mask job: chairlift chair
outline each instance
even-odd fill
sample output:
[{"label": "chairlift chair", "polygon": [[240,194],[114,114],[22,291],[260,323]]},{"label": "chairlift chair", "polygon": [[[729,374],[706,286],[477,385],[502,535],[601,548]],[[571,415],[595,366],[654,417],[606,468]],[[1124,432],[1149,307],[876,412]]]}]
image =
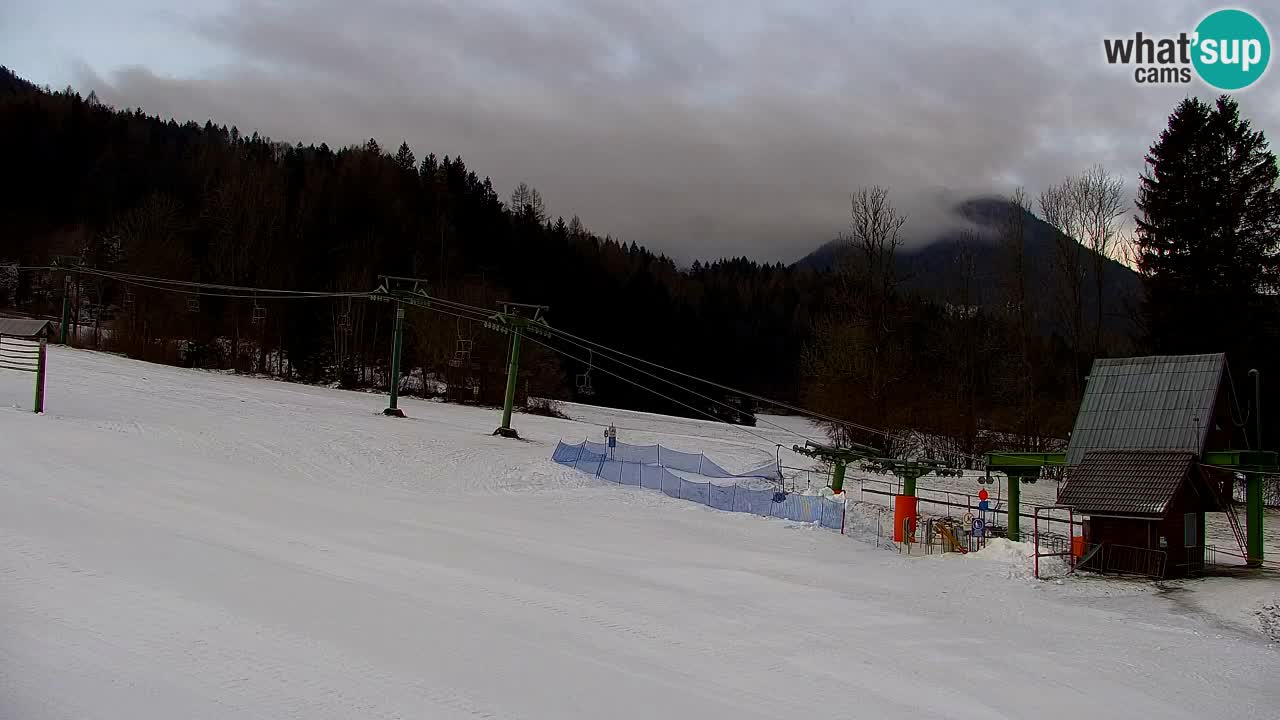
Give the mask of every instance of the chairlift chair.
[{"label": "chairlift chair", "polygon": [[188,298],[187,305],[188,312],[193,313],[200,313],[200,301],[198,296],[193,296]]},{"label": "chairlift chair", "polygon": [[594,395],[594,390],[591,377],[591,371],[593,368],[593,354],[589,349],[589,355],[588,366],[585,372],[577,375],[575,379],[578,393],[585,396],[590,396]]},{"label": "chairlift chair", "polygon": [[255,298],[252,312],[251,321],[255,325],[264,323],[266,318],[265,308],[261,307],[258,303],[257,299]]},{"label": "chairlift chair", "polygon": [[344,304],[339,304],[339,312],[336,324],[337,330],[343,334],[351,334],[353,326],[351,315],[351,299],[347,297]]},{"label": "chairlift chair", "polygon": [[471,360],[472,352],[474,347],[473,332],[470,319],[467,321],[468,331],[465,336],[462,329],[462,320],[460,317],[457,322],[457,338],[453,358],[449,364],[454,367],[460,367]]}]

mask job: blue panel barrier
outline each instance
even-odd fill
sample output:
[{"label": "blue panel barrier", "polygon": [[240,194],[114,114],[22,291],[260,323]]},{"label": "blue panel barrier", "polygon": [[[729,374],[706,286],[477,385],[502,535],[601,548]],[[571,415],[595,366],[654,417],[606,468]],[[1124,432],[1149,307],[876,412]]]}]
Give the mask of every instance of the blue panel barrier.
[{"label": "blue panel barrier", "polygon": [[710,483],[700,483],[682,479],[681,486],[682,498],[699,504],[709,505],[709,491]]},{"label": "blue panel barrier", "polygon": [[659,458],[659,464],[666,468],[701,474],[703,474],[701,468],[704,459],[702,454],[685,453],[664,448],[660,448]]},{"label": "blue panel barrier", "polygon": [[552,460],[558,463],[571,465],[575,463],[583,450],[583,445],[568,445],[561,441],[552,455]]},{"label": "blue panel barrier", "polygon": [[840,531],[844,529],[845,506],[844,502],[824,498],[823,508],[821,520],[821,524],[827,528]]},{"label": "blue panel barrier", "polygon": [[623,444],[619,444],[615,450],[614,458],[623,462],[650,465],[659,464],[659,445],[645,446],[639,446]]},{"label": "blue panel barrier", "polygon": [[712,485],[709,490],[710,495],[708,504],[715,509],[727,511],[733,511],[734,507],[734,496],[737,486],[733,485],[728,486]]},{"label": "blue panel barrier", "polygon": [[662,490],[664,475],[668,473],[662,468],[655,465],[639,465],[641,476],[641,486],[647,489]]},{"label": "blue panel barrier", "polygon": [[633,486],[641,486],[641,470],[644,466],[639,464],[627,463],[619,463],[622,469],[620,482],[624,485]]},{"label": "blue panel barrier", "polygon": [[[823,497],[781,493],[772,489],[755,489],[738,482],[722,485],[711,482],[711,478],[754,481],[758,484],[763,480],[779,481],[782,476],[775,460],[748,472],[732,474],[703,455],[672,450],[656,445],[642,446],[619,443],[612,450],[605,444],[586,440],[574,446],[560,441],[552,454],[553,461],[612,482],[659,491],[671,497],[699,503],[719,510],[748,513],[803,522],[815,522],[826,528],[844,531],[845,502]],[[704,482],[683,478],[671,473],[668,468],[709,478]]]},{"label": "blue panel barrier", "polygon": [[717,478],[726,478],[735,476],[709,459],[707,459],[703,455],[703,461],[699,473],[705,476]]},{"label": "blue panel barrier", "polygon": [[668,472],[664,471],[663,480],[662,491],[669,496],[678,499],[682,498],[681,487],[682,479]]}]

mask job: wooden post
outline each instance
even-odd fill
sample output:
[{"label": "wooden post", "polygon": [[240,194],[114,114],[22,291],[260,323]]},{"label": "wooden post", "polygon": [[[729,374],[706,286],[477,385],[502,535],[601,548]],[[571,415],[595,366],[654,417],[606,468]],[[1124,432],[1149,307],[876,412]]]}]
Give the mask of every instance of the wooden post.
[{"label": "wooden post", "polygon": [[34,413],[41,414],[44,410],[44,399],[46,368],[46,349],[47,343],[46,338],[42,336],[39,341],[34,407]]}]

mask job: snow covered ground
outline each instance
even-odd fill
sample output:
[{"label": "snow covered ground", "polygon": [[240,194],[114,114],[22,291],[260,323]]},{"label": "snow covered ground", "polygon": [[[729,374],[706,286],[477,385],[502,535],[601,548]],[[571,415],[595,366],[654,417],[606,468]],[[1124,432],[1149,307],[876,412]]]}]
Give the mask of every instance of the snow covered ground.
[{"label": "snow covered ground", "polygon": [[[646,491],[612,485],[549,462],[556,441],[594,437],[612,419],[622,440],[704,452],[732,471],[755,466],[776,449],[727,425],[578,406],[566,408],[579,422],[516,415],[523,442],[491,437],[499,415],[491,410],[408,400],[406,421],[381,417],[384,397],[144,364],[102,354],[52,348],[46,416],[7,406],[30,407],[30,376],[0,372],[0,718],[780,718],[1063,718],[1124,716],[1274,718],[1280,706],[1280,652],[1260,630],[1278,600],[1275,582],[1217,580],[1166,587],[1085,578],[1041,583],[1028,578],[1024,546],[999,542],[980,555],[911,558],[812,526],[716,511]],[[788,432],[759,426],[753,431],[789,445]]]}]

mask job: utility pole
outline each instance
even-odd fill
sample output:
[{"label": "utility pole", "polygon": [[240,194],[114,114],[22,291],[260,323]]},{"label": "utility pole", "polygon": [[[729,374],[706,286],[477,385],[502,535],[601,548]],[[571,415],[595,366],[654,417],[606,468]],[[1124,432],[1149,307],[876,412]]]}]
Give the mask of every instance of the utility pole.
[{"label": "utility pole", "polygon": [[399,385],[403,339],[405,304],[429,307],[431,299],[428,293],[427,281],[422,279],[385,275],[379,275],[379,285],[369,296],[371,300],[393,303],[394,311],[393,332],[390,367],[389,405],[382,413],[387,416],[403,418],[405,414],[398,406]]},{"label": "utility pole", "polygon": [[525,332],[549,336],[550,332],[545,321],[542,317],[542,313],[548,310],[549,306],[502,302],[502,311],[494,318],[512,334],[507,380],[501,424],[492,434],[510,438],[519,438],[517,431],[511,427],[511,417],[514,405],[518,379],[519,359],[522,339]]}]

